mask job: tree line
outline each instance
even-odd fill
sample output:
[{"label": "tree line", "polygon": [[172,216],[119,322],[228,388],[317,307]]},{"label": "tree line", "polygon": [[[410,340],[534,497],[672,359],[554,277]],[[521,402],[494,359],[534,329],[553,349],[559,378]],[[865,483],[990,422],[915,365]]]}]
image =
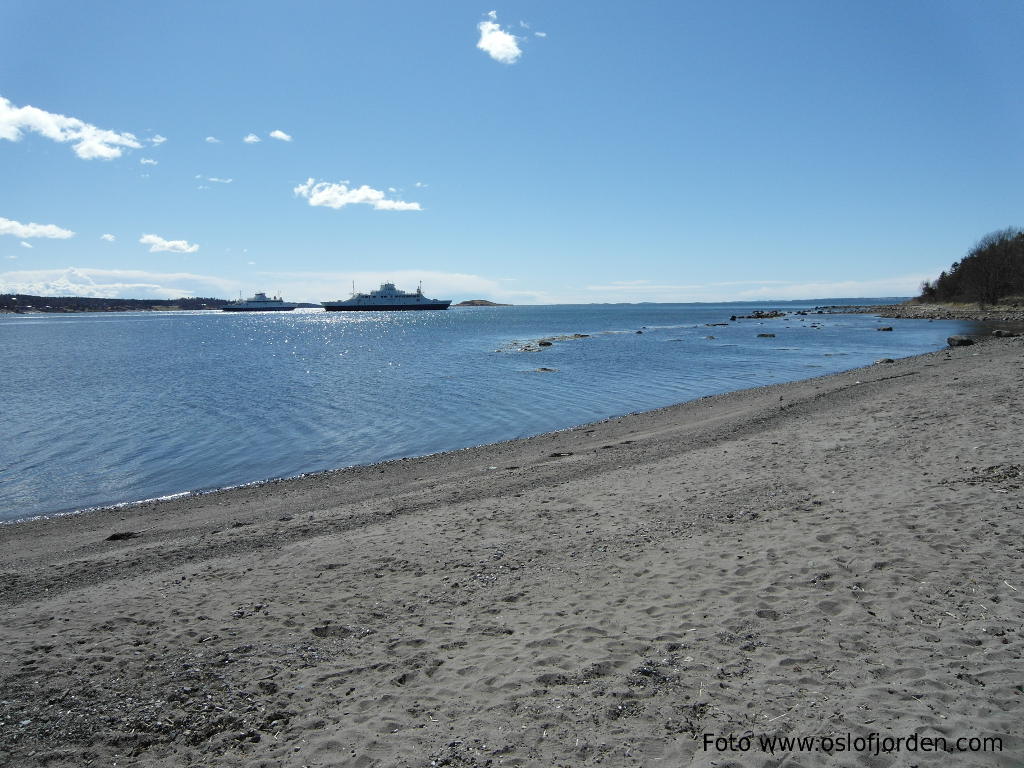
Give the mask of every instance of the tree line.
[{"label": "tree line", "polygon": [[1009,297],[1024,297],[1024,230],[1012,227],[987,234],[981,238],[962,260],[955,262],[934,281],[924,281],[920,300],[928,302],[976,302],[982,304],[995,304]]}]

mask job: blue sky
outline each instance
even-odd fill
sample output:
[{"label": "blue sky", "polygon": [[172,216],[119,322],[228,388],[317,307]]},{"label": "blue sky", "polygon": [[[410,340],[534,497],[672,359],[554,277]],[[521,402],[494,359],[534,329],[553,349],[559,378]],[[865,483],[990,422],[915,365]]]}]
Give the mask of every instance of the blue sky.
[{"label": "blue sky", "polygon": [[1024,223],[1023,5],[1015,1],[929,2],[514,2],[121,2],[87,3],[4,0],[0,19],[0,291],[133,297],[234,296],[267,289],[306,302],[337,298],[387,279],[441,298],[490,298],[518,303],[711,300],[908,295],[991,230]]}]

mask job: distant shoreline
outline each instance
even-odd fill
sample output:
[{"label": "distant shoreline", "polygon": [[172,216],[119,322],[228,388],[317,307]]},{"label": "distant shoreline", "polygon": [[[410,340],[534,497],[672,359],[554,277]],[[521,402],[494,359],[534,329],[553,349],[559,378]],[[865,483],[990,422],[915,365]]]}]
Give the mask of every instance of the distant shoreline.
[{"label": "distant shoreline", "polygon": [[50,297],[22,294],[0,294],[0,313],[9,314],[52,314],[96,312],[147,311],[178,311],[217,310],[231,302],[225,299],[209,298],[145,299],[100,298],[92,297]]}]

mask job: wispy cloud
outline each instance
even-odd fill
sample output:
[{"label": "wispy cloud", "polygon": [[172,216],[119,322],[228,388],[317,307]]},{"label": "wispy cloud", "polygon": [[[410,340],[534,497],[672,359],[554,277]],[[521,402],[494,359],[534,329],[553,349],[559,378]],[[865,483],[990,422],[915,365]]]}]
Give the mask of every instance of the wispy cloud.
[{"label": "wispy cloud", "polygon": [[242,140],[245,143],[253,144],[258,143],[262,140],[258,136],[252,133],[247,134]]},{"label": "wispy cloud", "polygon": [[193,253],[199,250],[199,245],[189,243],[185,240],[167,240],[159,236],[152,234],[143,234],[139,241],[141,244],[150,245],[149,252]]},{"label": "wispy cloud", "polygon": [[698,302],[814,299],[818,298],[907,296],[917,294],[921,281],[929,276],[913,274],[868,280],[802,282],[770,279],[683,284],[654,283],[646,280],[615,281],[604,284],[587,285],[582,291],[573,291],[559,299],[564,302],[585,302],[618,301],[637,302],[641,301],[662,302]]},{"label": "wispy cloud", "polygon": [[218,144],[222,142],[217,138],[213,136],[208,136],[205,139],[205,143]]},{"label": "wispy cloud", "polygon": [[112,234],[107,233],[101,235],[99,239],[109,242],[116,242],[116,237]]},{"label": "wispy cloud", "polygon": [[210,182],[225,184],[229,184],[233,182],[232,178],[209,177],[207,180]]},{"label": "wispy cloud", "polygon": [[158,146],[162,144],[167,141],[166,137],[158,134],[149,139],[153,146]]},{"label": "wispy cloud", "polygon": [[21,246],[28,249],[32,249],[33,248],[32,244],[29,243],[23,240],[19,242]]},{"label": "wispy cloud", "polygon": [[280,130],[274,130],[268,135],[272,138],[280,140],[286,142],[291,142],[293,138],[292,136]]},{"label": "wispy cloud", "polygon": [[7,99],[0,97],[0,139],[19,141],[25,132],[33,132],[60,143],[71,143],[74,154],[83,159],[110,159],[120,157],[125,148],[141,148],[142,144],[133,134],[102,129],[78,119],[45,111],[32,106],[16,107]]},{"label": "wispy cloud", "polygon": [[140,164],[145,165],[154,165],[159,164],[157,160],[149,158],[140,158]]},{"label": "wispy cloud", "polygon": [[231,296],[239,287],[236,283],[212,276],[187,273],[161,273],[138,270],[113,270],[73,267],[60,269],[12,271],[0,273],[0,292],[50,296],[75,296],[109,298],[176,298],[186,296]]},{"label": "wispy cloud", "polygon": [[310,177],[305,183],[297,186],[293,190],[295,195],[307,199],[310,206],[322,206],[336,209],[355,204],[367,204],[378,210],[407,211],[422,211],[419,203],[388,199],[383,191],[377,190],[365,185],[355,188],[348,187],[348,181],[339,183],[319,182]]},{"label": "wispy cloud", "polygon": [[517,37],[502,28],[497,22],[497,11],[491,11],[487,14],[488,20],[480,22],[477,26],[480,33],[480,37],[476,47],[485,52],[493,59],[502,63],[509,64],[515,63],[522,56],[522,51],[519,46]]},{"label": "wispy cloud", "polygon": [[37,238],[68,239],[76,235],[73,231],[53,225],[44,225],[33,223],[24,224],[16,221],[0,217],[0,235],[12,235],[20,239]]}]

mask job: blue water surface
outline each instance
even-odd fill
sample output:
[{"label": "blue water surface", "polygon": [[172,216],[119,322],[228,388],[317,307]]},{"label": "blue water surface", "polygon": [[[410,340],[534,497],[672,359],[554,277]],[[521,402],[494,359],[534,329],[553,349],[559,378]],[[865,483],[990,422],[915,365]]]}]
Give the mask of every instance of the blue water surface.
[{"label": "blue water surface", "polygon": [[[0,315],[0,410],[0,520],[9,520],[466,447],[535,434],[731,390],[815,376],[939,348],[949,334],[964,332],[968,324],[957,321],[884,320],[864,315],[811,315],[707,325],[778,305],[793,313],[807,304],[658,304],[457,308],[442,312],[386,313],[327,313],[319,310],[273,313],[178,312]],[[542,337],[587,333],[589,338],[559,341],[537,351],[522,351]],[[882,324],[895,327],[892,333],[875,330]]]}]

